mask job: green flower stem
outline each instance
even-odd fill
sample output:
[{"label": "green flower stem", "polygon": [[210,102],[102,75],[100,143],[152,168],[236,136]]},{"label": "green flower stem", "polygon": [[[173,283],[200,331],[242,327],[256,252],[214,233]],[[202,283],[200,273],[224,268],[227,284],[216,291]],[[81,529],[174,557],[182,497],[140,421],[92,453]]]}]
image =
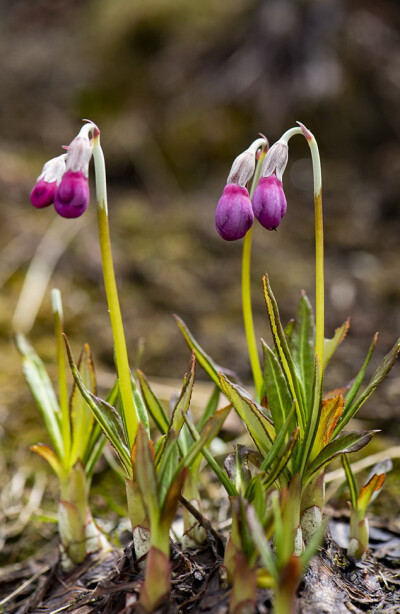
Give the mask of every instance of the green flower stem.
[{"label": "green flower stem", "polygon": [[124,424],[126,424],[127,435],[131,448],[135,440],[138,426],[138,421],[132,393],[131,375],[121,313],[113,263],[109,229],[105,164],[103,152],[100,145],[100,135],[95,129],[93,139],[93,154],[95,169],[99,238],[101,251],[103,275],[114,342],[114,351],[124,418]]},{"label": "green flower stem", "polygon": [[59,401],[61,412],[61,430],[63,446],[63,456],[62,460],[64,468],[69,469],[71,460],[70,458],[71,448],[71,428],[69,408],[68,390],[66,374],[65,353],[64,339],[62,335],[63,329],[63,314],[61,298],[61,292],[57,289],[51,289],[51,295],[52,307],[54,318],[57,349],[58,382],[59,394]]},{"label": "green flower stem", "polygon": [[[244,238],[242,256],[242,274],[241,278],[242,288],[242,308],[244,324],[249,356],[253,377],[257,401],[260,401],[263,383],[263,376],[258,351],[253,319],[251,295],[251,262],[252,228],[250,228]],[[252,197],[260,177],[262,165],[267,149],[263,149],[257,164],[250,191],[250,200]],[[260,147],[264,147],[268,144],[265,139],[256,139],[249,149],[254,149],[254,154]]]},{"label": "green flower stem", "polygon": [[297,134],[302,134],[306,139],[309,146],[312,159],[314,191],[315,231],[315,250],[316,262],[315,266],[316,282],[316,308],[315,306],[316,319],[315,353],[319,363],[319,367],[322,373],[323,369],[324,349],[324,247],[323,224],[322,193],[322,179],[320,158],[318,146],[314,136],[302,123],[298,122],[300,128],[293,128],[284,133],[280,140],[288,142],[291,137]]}]

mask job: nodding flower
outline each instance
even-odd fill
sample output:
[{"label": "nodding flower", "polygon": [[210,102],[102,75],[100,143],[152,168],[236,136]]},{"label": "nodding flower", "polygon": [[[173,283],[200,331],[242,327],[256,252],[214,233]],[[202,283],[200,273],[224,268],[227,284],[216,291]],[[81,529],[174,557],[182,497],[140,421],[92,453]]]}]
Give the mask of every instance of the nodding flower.
[{"label": "nodding flower", "polygon": [[43,167],[42,172],[37,179],[36,183],[30,194],[30,199],[33,205],[37,208],[42,208],[51,205],[54,201],[54,197],[57,186],[60,182],[65,170],[65,160],[68,154],[63,154],[46,162]]},{"label": "nodding flower", "polygon": [[252,202],[254,214],[262,226],[269,230],[276,230],[287,210],[287,204],[282,183],[282,176],[287,164],[288,158],[288,148],[287,144],[284,140],[280,140],[273,145],[268,152],[264,160],[260,180],[253,196]]},{"label": "nodding flower", "polygon": [[257,150],[268,143],[263,139],[257,139],[248,149],[240,154],[234,161],[221,197],[218,203],[215,214],[215,220],[216,228],[221,237],[227,241],[231,241],[243,238],[254,223],[254,214],[248,191],[246,187],[247,183],[253,175],[255,170],[255,158]]},{"label": "nodding flower", "polygon": [[67,218],[75,218],[81,216],[88,207],[90,195],[88,181],[89,163],[92,156],[92,143],[89,135],[93,128],[93,124],[85,124],[79,133],[67,148],[67,153],[51,160],[44,165],[42,173],[39,177],[36,184],[31,193],[31,201],[34,206],[39,208],[53,204],[56,211],[60,216]]}]

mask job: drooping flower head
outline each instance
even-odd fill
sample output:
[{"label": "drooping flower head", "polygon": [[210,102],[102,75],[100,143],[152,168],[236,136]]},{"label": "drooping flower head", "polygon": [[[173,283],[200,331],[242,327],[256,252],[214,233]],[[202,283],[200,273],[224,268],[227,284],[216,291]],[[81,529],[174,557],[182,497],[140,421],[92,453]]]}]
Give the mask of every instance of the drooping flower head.
[{"label": "drooping flower head", "polygon": [[54,196],[56,188],[62,177],[65,171],[65,161],[67,154],[63,154],[46,162],[43,167],[42,172],[37,179],[36,183],[30,194],[30,198],[33,205],[37,208],[42,208],[51,205],[54,200]]},{"label": "drooping flower head", "polygon": [[35,207],[40,208],[53,204],[57,213],[63,217],[70,218],[80,217],[87,208],[89,203],[89,195],[88,176],[89,164],[92,154],[92,143],[90,134],[99,130],[90,122],[84,125],[77,136],[67,148],[67,153],[49,161],[44,165],[42,173],[39,177],[31,193],[31,202]]},{"label": "drooping flower head", "polygon": [[255,168],[255,156],[258,149],[267,144],[265,139],[257,139],[248,149],[240,154],[234,161],[221,197],[218,203],[215,214],[215,220],[216,228],[221,237],[227,241],[231,241],[243,238],[251,227],[254,221],[254,217],[253,210],[246,184],[254,174]]},{"label": "drooping flower head", "polygon": [[57,213],[63,217],[70,218],[76,218],[83,214],[87,208],[89,203],[89,191],[88,180],[89,164],[92,154],[92,145],[88,133],[87,126],[84,126],[81,131],[68,147],[68,151],[66,161],[66,170],[59,185],[57,187],[54,198],[54,206]]},{"label": "drooping flower head", "polygon": [[282,184],[282,176],[287,164],[288,158],[288,149],[287,142],[283,138],[274,144],[268,152],[264,160],[259,183],[254,193],[252,201],[254,214],[263,227],[269,230],[276,230],[287,210],[287,203]]}]

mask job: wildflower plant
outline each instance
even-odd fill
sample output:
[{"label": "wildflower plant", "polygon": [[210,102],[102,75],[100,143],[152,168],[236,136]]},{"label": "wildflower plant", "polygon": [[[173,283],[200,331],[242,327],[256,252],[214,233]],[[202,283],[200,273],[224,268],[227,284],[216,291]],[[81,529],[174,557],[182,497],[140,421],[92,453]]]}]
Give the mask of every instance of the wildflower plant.
[{"label": "wildflower plant", "polygon": [[[30,448],[47,461],[55,473],[59,481],[60,495],[58,510],[58,523],[62,552],[62,563],[65,570],[83,561],[87,554],[109,548],[108,541],[93,521],[88,500],[91,480],[95,466],[101,454],[105,441],[100,428],[94,419],[88,406],[80,394],[75,383],[69,398],[67,383],[67,369],[64,346],[62,337],[63,315],[60,291],[55,288],[52,292],[52,303],[55,323],[58,375],[58,397],[44,365],[37,353],[22,334],[16,334],[16,345],[23,359],[23,370],[25,377],[42,417],[52,445],[40,443]],[[96,379],[89,345],[84,345],[78,364],[79,372],[88,389],[96,395]],[[114,388],[110,393],[108,400],[112,402],[118,389]]]},{"label": "wildflower plant", "polygon": [[[274,488],[288,493],[285,506],[291,508],[292,553],[298,556],[319,531],[323,521],[324,487],[324,469],[334,458],[355,452],[367,444],[376,431],[343,431],[347,424],[386,376],[393,365],[400,350],[399,339],[376,370],[368,384],[362,388],[365,374],[376,344],[376,334],[363,365],[350,386],[331,392],[323,392],[324,372],[333,354],[346,335],[349,325],[348,320],[336,330],[332,338],[326,339],[324,327],[324,260],[321,168],[318,147],[314,136],[304,125],[289,129],[267,152],[268,144],[264,139],[258,140],[243,154],[236,159],[228,179],[228,188],[233,176],[247,192],[245,180],[250,181],[254,169],[249,195],[255,217],[268,230],[277,229],[287,208],[282,182],[282,176],[288,160],[288,141],[297,134],[305,136],[311,152],[314,180],[315,236],[315,281],[316,311],[315,320],[310,302],[303,291],[295,318],[284,328],[280,318],[278,306],[267,274],[263,278],[263,289],[268,318],[274,342],[274,349],[262,341],[263,365],[260,361],[253,323],[250,282],[252,227],[244,234],[244,226],[236,210],[244,208],[243,202],[225,188],[217,207],[217,214],[223,201],[224,212],[229,210],[230,238],[235,238],[235,222],[240,228],[239,236],[244,236],[242,266],[242,302],[244,323],[255,388],[254,398],[240,386],[234,383],[199,345],[183,321],[178,319],[178,324],[188,345],[213,381],[230,401],[245,425],[255,445],[260,458],[259,472],[250,480],[243,497],[251,504],[259,490],[266,501]],[[217,231],[224,238],[219,217],[215,215]],[[253,165],[249,159],[249,150],[259,160]],[[233,533],[237,533],[237,522],[233,520]],[[298,484],[297,490],[292,487],[294,482]]]},{"label": "wildflower plant", "polygon": [[[348,320],[326,340],[324,321],[324,276],[322,188],[319,152],[315,137],[302,124],[287,131],[270,149],[266,137],[260,136],[234,162],[215,212],[215,226],[223,240],[244,240],[241,272],[243,320],[254,383],[254,395],[247,391],[229,370],[221,367],[204,351],[183,321],[176,315],[177,323],[193,355],[180,394],[168,414],[144,374],[130,367],[113,265],[108,215],[105,165],[98,128],[91,122],[84,125],[65,153],[45,164],[30,198],[37,209],[53,204],[57,213],[65,218],[82,216],[89,203],[88,172],[90,158],[94,158],[99,239],[104,282],[113,337],[117,383],[107,400],[97,396],[85,361],[77,364],[65,336],[68,358],[76,386],[94,418],[96,437],[101,429],[115,450],[126,486],[128,512],[132,527],[134,552],[138,561],[147,556],[146,572],[139,602],[146,612],[152,612],[168,593],[172,575],[169,562],[170,530],[179,502],[185,503],[185,531],[195,541],[205,536],[194,532],[193,520],[201,506],[198,484],[201,464],[204,458],[231,500],[232,528],[225,550],[224,564],[227,580],[233,584],[230,603],[231,612],[252,611],[257,584],[275,588],[275,614],[293,612],[295,592],[305,568],[323,536],[324,474],[326,466],[336,457],[344,458],[356,523],[352,535],[358,544],[352,555],[361,557],[367,546],[365,523],[366,500],[382,485],[382,477],[375,477],[358,493],[346,456],[364,447],[377,431],[344,431],[345,427],[391,369],[400,350],[399,339],[365,386],[364,378],[376,344],[376,335],[363,365],[351,384],[330,392],[323,392],[324,374],[331,357],[348,332]],[[262,362],[253,324],[250,276],[252,232],[255,219],[267,230],[277,230],[288,209],[283,186],[283,176],[288,160],[290,138],[302,134],[310,148],[314,178],[315,240],[315,315],[306,294],[302,292],[294,320],[284,327],[268,275],[263,276],[263,290],[274,347],[262,341]],[[213,457],[209,448],[233,406],[256,447],[237,446],[222,468]],[[215,386],[201,419],[194,421],[189,411],[197,363],[205,370]],[[61,412],[42,412],[45,419],[58,414],[59,432],[48,425],[57,454],[61,449],[58,438],[66,442],[73,416],[69,417],[64,400]],[[97,454],[89,449],[98,441],[88,438],[88,459]],[[227,398],[228,405],[219,410],[220,396]],[[54,456],[46,451],[43,455],[55,466]],[[20,349],[26,359],[29,353],[21,341]],[[61,346],[61,324],[56,335]],[[75,440],[67,444],[74,450]]]}]

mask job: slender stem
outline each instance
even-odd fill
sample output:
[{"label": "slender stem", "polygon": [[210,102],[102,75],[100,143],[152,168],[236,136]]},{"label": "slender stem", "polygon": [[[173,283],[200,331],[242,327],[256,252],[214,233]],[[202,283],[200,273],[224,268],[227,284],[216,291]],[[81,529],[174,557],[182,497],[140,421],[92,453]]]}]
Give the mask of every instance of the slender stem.
[{"label": "slender stem", "polygon": [[318,146],[314,135],[301,123],[297,122],[301,128],[293,128],[287,131],[280,139],[287,141],[296,134],[302,134],[306,139],[309,146],[312,159],[313,172],[314,192],[315,230],[315,262],[316,288],[315,292],[316,296],[316,325],[315,352],[319,363],[319,367],[322,373],[323,369],[324,351],[324,249],[323,223],[322,194],[322,179],[320,158]]},{"label": "slender stem", "polygon": [[123,421],[126,426],[127,436],[130,446],[134,443],[138,425],[138,421],[132,393],[131,374],[129,364],[125,337],[113,264],[108,217],[106,177],[104,156],[100,144],[100,135],[95,131],[93,139],[93,155],[95,167],[98,222],[99,237],[102,261],[103,275],[114,342],[115,359],[118,376],[123,415]]},{"label": "slender stem", "polygon": [[[242,292],[242,308],[244,324],[249,356],[253,377],[257,400],[259,401],[261,397],[263,382],[263,378],[261,366],[257,348],[257,343],[254,326],[252,309],[251,290],[251,262],[252,228],[250,228],[244,238],[242,256],[242,272],[241,276]],[[262,164],[267,150],[262,150],[257,164],[250,191],[250,200],[252,197],[260,177]],[[257,145],[257,148],[267,145],[265,139],[259,139],[254,142],[253,146]]]},{"label": "slender stem", "polygon": [[63,464],[65,468],[69,468],[71,447],[71,427],[69,409],[68,390],[66,372],[64,340],[62,334],[63,330],[63,314],[61,298],[61,292],[57,289],[51,289],[52,308],[54,317],[57,352],[58,381],[59,395],[59,400],[61,412],[61,429],[63,445]]}]

